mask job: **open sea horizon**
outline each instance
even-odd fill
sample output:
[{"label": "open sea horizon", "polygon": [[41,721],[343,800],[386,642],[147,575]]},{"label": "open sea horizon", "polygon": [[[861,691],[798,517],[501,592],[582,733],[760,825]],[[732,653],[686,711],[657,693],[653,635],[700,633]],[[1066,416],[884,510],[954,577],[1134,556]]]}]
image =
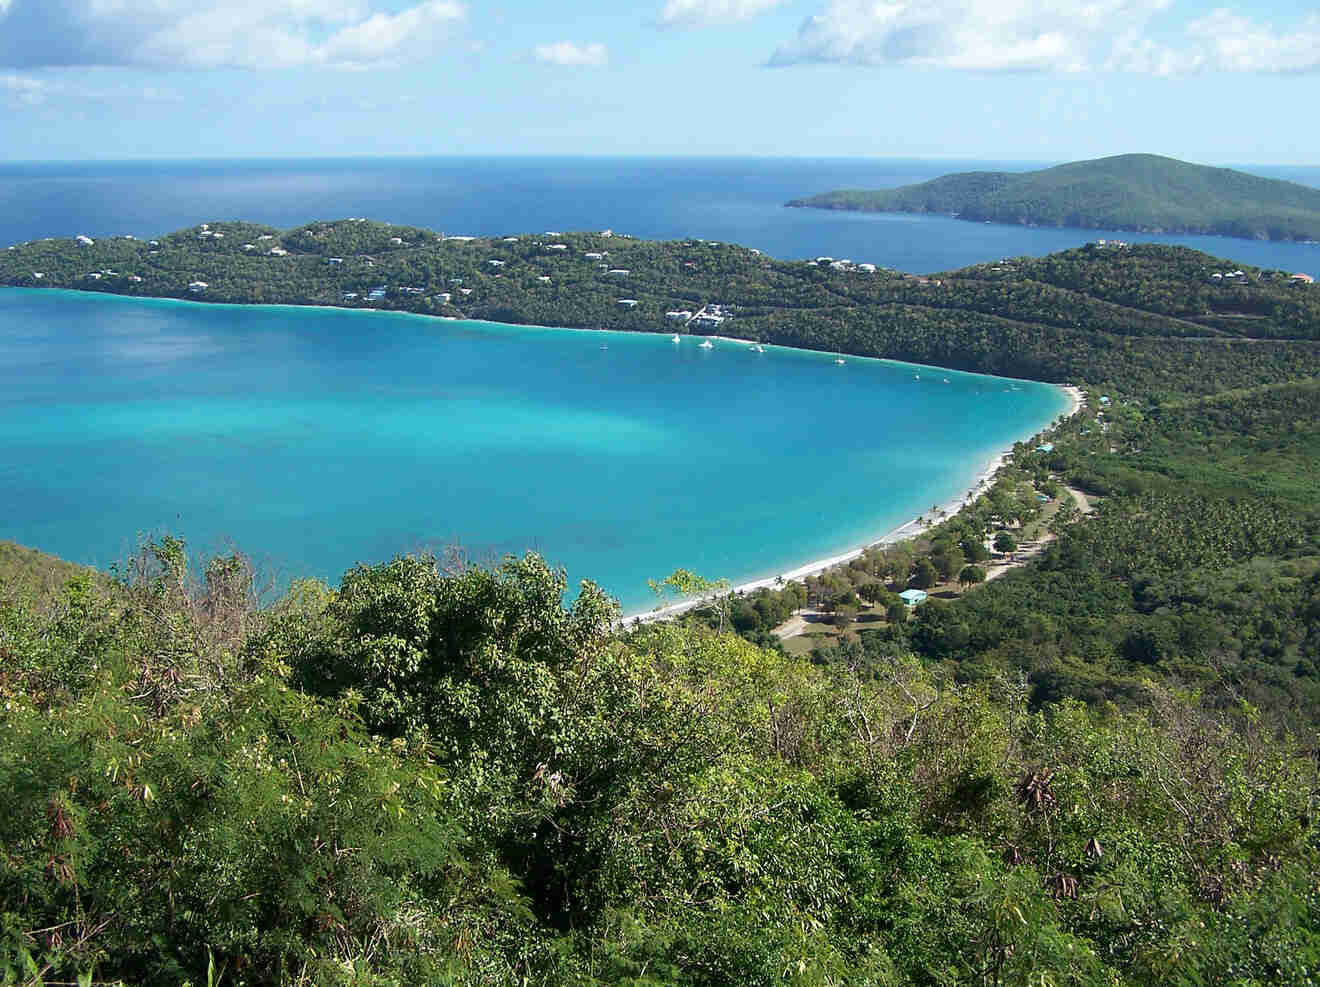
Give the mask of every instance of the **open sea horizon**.
[{"label": "open sea horizon", "polygon": [[[1030,170],[1059,162],[994,160],[605,157],[421,157],[369,158],[0,163],[0,247],[46,236],[131,234],[143,238],[210,221],[246,220],[287,228],[315,220],[361,216],[462,235],[497,235],[543,231],[610,229],[648,239],[705,238],[755,247],[776,258],[845,257],[913,273],[932,273],[1004,257],[1046,254],[1102,238],[1182,244],[1239,262],[1290,270],[1316,268],[1320,245],[1201,236],[1138,234],[1118,231],[1039,228],[969,222],[940,216],[854,213],[784,207],[790,199],[838,188],[888,188],[967,170]],[[1254,173],[1320,187],[1320,167],[1245,165]]]}]

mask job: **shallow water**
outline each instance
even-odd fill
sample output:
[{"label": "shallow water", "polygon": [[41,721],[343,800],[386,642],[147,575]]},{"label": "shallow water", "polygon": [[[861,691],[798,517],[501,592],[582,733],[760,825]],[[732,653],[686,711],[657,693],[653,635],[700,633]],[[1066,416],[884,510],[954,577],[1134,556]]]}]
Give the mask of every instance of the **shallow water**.
[{"label": "shallow water", "polygon": [[237,545],[278,581],[311,574],[335,582],[349,565],[457,543],[480,560],[534,548],[568,569],[570,581],[592,577],[634,611],[648,606],[647,581],[681,566],[734,581],[769,576],[863,542],[965,491],[978,470],[1000,449],[1038,429],[1067,408],[1067,396],[1053,386],[899,364],[768,347],[763,355],[727,342],[703,352],[690,338],[674,345],[668,336],[555,330],[436,320],[397,314],[134,300],[62,291],[0,290],[0,535],[77,561],[106,566],[128,555],[140,533],[177,532],[205,553]]}]

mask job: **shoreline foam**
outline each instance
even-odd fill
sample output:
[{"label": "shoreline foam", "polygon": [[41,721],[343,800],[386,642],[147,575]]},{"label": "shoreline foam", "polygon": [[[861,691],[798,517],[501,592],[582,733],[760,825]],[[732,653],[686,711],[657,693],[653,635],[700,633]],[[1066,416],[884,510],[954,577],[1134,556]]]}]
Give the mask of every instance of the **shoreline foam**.
[{"label": "shoreline foam", "polygon": [[[881,535],[843,553],[823,559],[812,561],[786,572],[741,583],[732,587],[730,593],[743,594],[766,588],[816,575],[859,557],[868,549],[896,544],[920,534],[926,528],[919,523],[923,515],[911,519]],[[1012,445],[997,454],[976,475],[971,484],[972,496],[964,493],[939,506],[946,519],[958,513],[979,495],[983,487],[988,486],[1012,453]],[[641,624],[679,615],[701,604],[707,596],[672,603],[649,611],[624,615],[619,622],[628,625]],[[1058,387],[1070,398],[1070,406],[1060,417],[1067,419],[1077,414],[1085,404],[1081,389],[1073,385],[1052,385]]]}]

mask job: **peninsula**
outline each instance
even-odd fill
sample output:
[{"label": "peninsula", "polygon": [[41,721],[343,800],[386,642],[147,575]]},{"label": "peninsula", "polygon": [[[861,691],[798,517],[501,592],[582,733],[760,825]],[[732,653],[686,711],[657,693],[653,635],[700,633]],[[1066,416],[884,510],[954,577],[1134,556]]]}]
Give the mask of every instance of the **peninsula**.
[{"label": "peninsula", "polygon": [[[1186,368],[1189,381],[1276,378],[1320,370],[1320,294],[1306,273],[1259,269],[1178,246],[1096,244],[1041,258],[1008,259],[924,277],[826,256],[804,262],[775,260],[753,249],[701,240],[653,242],[606,232],[544,233],[486,237],[459,236],[359,219],[345,219],[284,230],[242,222],[209,222],[146,241],[128,237],[43,239],[0,249],[0,284],[215,302],[337,306],[541,326],[734,336],[742,339],[1054,382],[1085,381],[1158,391],[1168,387],[1170,366]],[[1246,363],[1230,355],[1230,343],[1244,340],[1304,343],[1255,347]]]},{"label": "peninsula", "polygon": [[[489,568],[414,556],[352,567],[334,587],[304,580],[263,604],[254,565],[238,552],[193,559],[177,537],[148,540],[112,581],[0,542],[0,843],[5,922],[0,967],[31,983],[543,983],[547,984],[996,983],[1307,983],[1320,947],[1316,732],[1320,711],[1320,314],[1310,281],[1177,248],[1105,244],[921,278],[831,259],[785,264],[734,246],[559,233],[477,240],[350,220],[287,231],[216,222],[156,240],[44,240],[0,251],[1,304],[24,305],[40,286],[224,302],[288,302],[575,326],[718,334],[1079,382],[1086,402],[1009,457],[956,515],[934,510],[915,538],[842,559],[831,571],[715,598],[676,621],[619,627],[619,608],[589,581],[567,608],[565,574],[533,553]],[[66,502],[96,513],[104,492],[84,488]],[[681,569],[663,582],[681,591],[706,582]]]},{"label": "peninsula", "polygon": [[1265,178],[1231,169],[1202,166],[1151,154],[1128,154],[1071,163],[1032,172],[972,172],[952,174],[922,183],[881,190],[838,190],[790,201],[787,206],[874,212],[937,213],[967,220],[1036,226],[1139,231],[1151,233],[1212,234],[1243,238],[1277,240],[1320,240],[1320,190],[1291,182]]}]

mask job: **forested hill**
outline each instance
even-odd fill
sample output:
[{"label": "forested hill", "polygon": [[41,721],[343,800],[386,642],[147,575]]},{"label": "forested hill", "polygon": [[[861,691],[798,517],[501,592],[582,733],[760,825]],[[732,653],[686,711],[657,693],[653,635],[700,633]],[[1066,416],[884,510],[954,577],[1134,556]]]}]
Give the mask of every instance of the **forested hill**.
[{"label": "forested hill", "polygon": [[[1258,269],[1183,248],[1152,245],[1084,247],[1040,259],[1007,260],[926,278],[830,258],[807,262],[778,261],[746,248],[698,240],[657,242],[593,233],[538,234],[491,238],[446,238],[431,231],[359,220],[341,220],[284,231],[242,223],[215,223],[186,229],[158,239],[40,240],[0,251],[0,283],[235,303],[272,302],[381,309],[536,325],[711,334],[1052,381],[1082,380],[1158,392],[1168,388],[1171,364],[1190,368],[1178,377],[1205,392],[1277,380],[1320,369],[1320,290],[1282,271]],[[699,313],[707,304],[720,306],[713,319],[671,317],[666,313]],[[1231,354],[1255,340],[1244,359]]]},{"label": "forested hill", "polygon": [[973,172],[952,174],[922,183],[884,190],[839,190],[791,201],[787,205],[829,209],[946,214],[969,220],[1041,226],[1176,233],[1201,233],[1258,239],[1289,240],[1320,239],[1320,190],[1286,181],[1265,178],[1230,169],[1196,165],[1157,155],[1129,154],[1062,165],[1029,173]]},{"label": "forested hill", "polygon": [[[1088,405],[1015,451],[993,485],[912,543],[872,550],[821,578],[713,601],[682,621],[620,627],[618,606],[589,582],[567,608],[564,573],[533,554],[488,569],[417,556],[354,567],[333,586],[301,580],[273,600],[243,554],[193,559],[177,537],[150,540],[109,579],[0,543],[0,984],[576,987],[934,985],[1313,985],[1320,965],[1320,472],[1320,392],[1314,288],[1182,249],[1094,247],[923,278],[820,264],[781,264],[736,247],[573,234],[445,243],[426,231],[344,222],[282,232],[222,223],[148,243],[45,241],[0,252],[0,281],[147,294],[222,300],[344,303],[343,293],[385,285],[378,307],[536,322],[667,330],[666,306],[734,305],[725,334],[1080,380]],[[843,624],[833,644],[793,658],[767,630],[805,603]],[[1012,554],[1029,536],[1046,540],[1036,559],[978,587],[990,554]],[[895,594],[929,587],[931,598],[909,610]],[[858,597],[886,605],[861,619]]]}]

